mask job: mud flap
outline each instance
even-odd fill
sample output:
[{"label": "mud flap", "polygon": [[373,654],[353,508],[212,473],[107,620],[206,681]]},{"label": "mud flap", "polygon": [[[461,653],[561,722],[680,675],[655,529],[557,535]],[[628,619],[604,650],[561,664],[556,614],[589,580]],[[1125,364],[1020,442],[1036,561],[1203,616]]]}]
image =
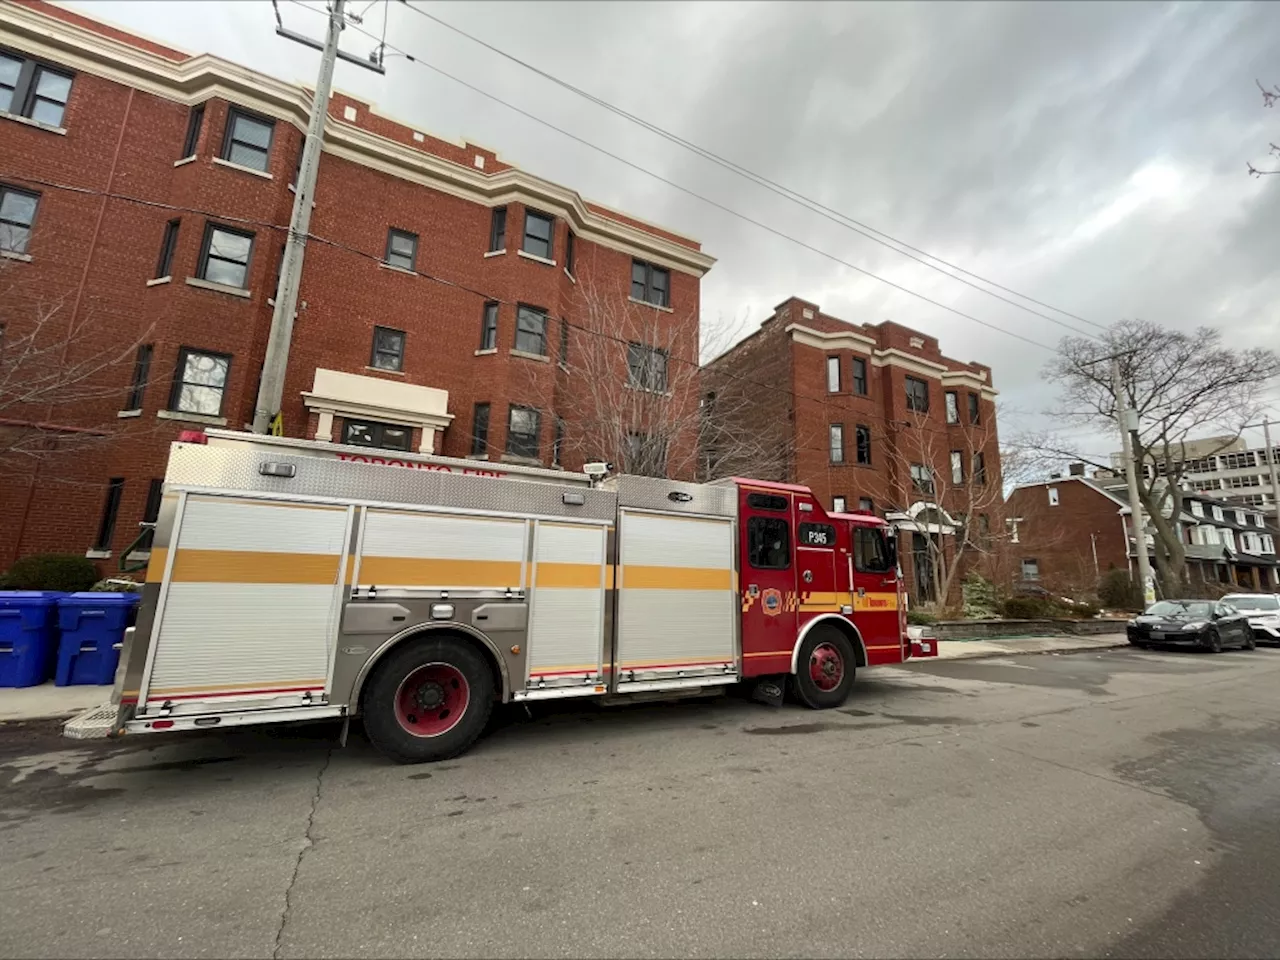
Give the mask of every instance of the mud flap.
[{"label": "mud flap", "polygon": [[784,699],[787,675],[783,674],[768,675],[757,678],[750,691],[751,699],[776,707],[782,706]]}]

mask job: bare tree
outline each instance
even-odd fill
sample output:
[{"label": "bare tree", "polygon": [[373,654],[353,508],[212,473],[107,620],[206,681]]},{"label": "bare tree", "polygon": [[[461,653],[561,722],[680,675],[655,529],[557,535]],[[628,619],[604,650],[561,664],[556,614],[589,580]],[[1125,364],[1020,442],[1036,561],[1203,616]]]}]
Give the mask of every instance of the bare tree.
[{"label": "bare tree", "polygon": [[[1271,108],[1280,100],[1280,85],[1274,85],[1269,89],[1259,81],[1255,81],[1261,91],[1264,107]],[[1249,174],[1255,177],[1260,177],[1269,175],[1280,174],[1280,165],[1266,170],[1255,167],[1250,161],[1247,165]],[[1269,145],[1269,155],[1274,160],[1280,159],[1280,145],[1272,141]]]},{"label": "bare tree", "polygon": [[706,480],[765,468],[782,456],[786,445],[773,442],[764,432],[744,428],[743,410],[751,401],[750,391],[727,380],[705,390],[698,356],[713,353],[730,332],[723,326],[699,343],[698,328],[676,322],[667,311],[634,302],[618,291],[603,291],[581,277],[562,343],[553,389],[545,377],[527,387],[542,408],[556,413],[558,457],[608,461],[619,471],[638,475]]},{"label": "bare tree", "polygon": [[[1113,326],[1099,339],[1065,338],[1044,374],[1063,388],[1062,401],[1051,414],[1066,427],[1083,426],[1109,432],[1115,429],[1115,406],[1107,357],[1119,355],[1121,386],[1127,405],[1136,411],[1139,425],[1134,434],[1134,456],[1139,466],[1138,495],[1154,531],[1154,553],[1157,575],[1166,595],[1177,594],[1186,584],[1185,552],[1177,523],[1182,511],[1186,443],[1208,433],[1224,438],[1214,449],[1198,452],[1198,456],[1210,456],[1230,445],[1260,412],[1263,387],[1275,373],[1279,359],[1273,351],[1257,348],[1234,350],[1224,345],[1221,331],[1204,327],[1190,333],[1169,330],[1148,321],[1124,321]],[[1112,466],[1083,454],[1077,442],[1057,433],[1023,437],[1021,446],[1057,463],[1069,458],[1109,470]],[[1141,545],[1143,532],[1136,532],[1135,541]]]},{"label": "bare tree", "polygon": [[[887,455],[904,487],[901,493],[904,511],[915,514],[901,528],[920,533],[932,581],[928,586],[936,602],[945,605],[960,577],[975,566],[994,557],[999,545],[1013,535],[1013,528],[1006,522],[1000,462],[986,462],[995,447],[995,417],[986,417],[976,425],[960,417],[960,424],[944,431],[924,413],[912,413],[903,421],[887,446]],[[924,597],[923,585],[917,583],[917,591]]]},{"label": "bare tree", "polygon": [[17,274],[24,266],[4,258],[0,262],[0,471],[26,473],[35,461],[73,454],[109,441],[119,432],[118,420],[85,415],[104,399],[123,395],[138,346],[150,334],[148,329],[136,341],[114,342],[108,350],[94,349],[100,332],[92,312],[72,318],[68,293],[49,296],[33,293]]}]

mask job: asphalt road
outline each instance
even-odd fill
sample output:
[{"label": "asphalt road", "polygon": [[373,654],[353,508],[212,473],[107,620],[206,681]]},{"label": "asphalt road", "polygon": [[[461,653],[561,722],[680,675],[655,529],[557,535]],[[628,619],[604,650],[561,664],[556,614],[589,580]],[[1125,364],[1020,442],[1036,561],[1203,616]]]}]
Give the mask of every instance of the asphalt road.
[{"label": "asphalt road", "polygon": [[579,707],[504,721],[463,759],[422,768],[387,765],[359,738],[338,750],[329,727],[85,745],[60,741],[50,726],[0,729],[0,955],[29,957],[702,956],[1275,957],[1280,949],[1280,650],[1205,654],[1115,651],[924,664],[866,672],[843,710],[820,714],[729,699],[592,710]]}]

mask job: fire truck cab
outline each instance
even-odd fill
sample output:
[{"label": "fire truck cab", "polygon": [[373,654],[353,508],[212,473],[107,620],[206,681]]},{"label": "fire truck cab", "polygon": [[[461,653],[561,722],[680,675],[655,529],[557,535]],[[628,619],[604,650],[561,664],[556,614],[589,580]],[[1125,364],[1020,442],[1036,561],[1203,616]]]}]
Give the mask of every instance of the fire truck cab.
[{"label": "fire truck cab", "polygon": [[[482,733],[494,703],[572,697],[671,698],[752,680],[776,701],[785,685],[809,708],[829,708],[844,703],[858,668],[901,663],[912,656],[895,545],[887,524],[871,515],[827,513],[807,487],[740,479],[698,484],[622,475],[599,481],[562,472],[409,454],[381,457],[366,448],[210,430],[172,447],[137,624],[126,636],[111,712],[113,735],[361,715],[370,740],[386,755],[403,762],[441,760],[465,750]],[[917,643],[915,655],[932,655],[930,646]]]}]

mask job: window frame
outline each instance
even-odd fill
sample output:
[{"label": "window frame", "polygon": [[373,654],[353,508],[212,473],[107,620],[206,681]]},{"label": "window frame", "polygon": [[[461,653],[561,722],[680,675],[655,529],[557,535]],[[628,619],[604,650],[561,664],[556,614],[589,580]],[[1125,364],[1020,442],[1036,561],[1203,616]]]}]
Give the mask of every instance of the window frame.
[{"label": "window frame", "polygon": [[[629,299],[642,303],[671,310],[671,297],[670,270],[633,257]],[[665,276],[665,289],[661,290],[661,298],[652,299],[658,289],[653,279],[658,274]],[[642,268],[644,276],[643,281],[636,281],[636,267]],[[641,296],[636,296],[636,284],[641,283]]]},{"label": "window frame", "polygon": [[847,499],[845,496],[833,495],[832,502],[832,513],[843,513],[847,512]]},{"label": "window frame", "polygon": [[[789,518],[782,516],[750,516],[747,525],[747,553],[748,564],[752,569],[782,571],[790,569],[792,565],[791,558],[792,553]],[[785,561],[781,566],[774,563],[765,563],[764,552],[756,542],[756,531],[767,528],[782,529],[783,541],[778,549]]]},{"label": "window frame", "polygon": [[834,465],[842,465],[845,461],[843,423],[829,423],[828,446],[829,462]]},{"label": "window frame", "polygon": [[[507,455],[538,461],[540,454],[541,424],[541,411],[536,408],[520,404],[508,404],[507,437],[505,451]],[[533,428],[532,434],[526,433],[518,433],[513,429],[516,411],[532,414]],[[526,452],[531,448],[514,449],[513,440],[516,436],[532,438],[532,453]]]},{"label": "window frame", "polygon": [[570,277],[574,277],[575,255],[575,234],[571,229],[566,232],[565,261],[564,269]]},{"label": "window frame", "polygon": [[867,368],[865,357],[852,357],[852,391],[854,395],[864,396],[868,395]]},{"label": "window frame", "polygon": [[506,225],[508,209],[506,205],[491,208],[491,220],[489,238],[489,247],[488,252],[493,253],[506,251]]},{"label": "window frame", "polygon": [[[549,261],[554,261],[554,246],[556,218],[552,215],[530,207],[526,207],[520,248],[522,252],[530,256]],[[528,243],[531,236],[529,230],[530,223],[533,219],[546,221],[548,226],[548,236],[545,242],[547,250],[545,254],[528,249]],[[535,241],[542,242],[540,238],[534,236]]]},{"label": "window frame", "polygon": [[[627,359],[628,373],[627,386],[636,390],[664,395],[670,391],[669,378],[669,367],[670,355],[666,349],[630,340],[627,350]],[[662,360],[660,364],[655,362],[658,357]]]},{"label": "window frame", "polygon": [[[343,444],[374,449],[382,449],[400,452],[410,452],[412,448],[413,428],[405,425],[358,418],[343,417],[341,440]],[[369,427],[373,443],[364,443],[354,441],[347,435],[351,426]],[[389,446],[384,441],[387,428],[405,432],[404,446]]]},{"label": "window frame", "polygon": [[151,364],[154,358],[154,344],[148,343],[138,345],[135,356],[135,360],[130,389],[126,402],[125,411],[142,410],[145,399],[146,387],[149,381]]},{"label": "window frame", "polygon": [[[15,187],[0,181],[0,210],[3,206],[3,200],[7,194],[13,194],[30,198],[36,200],[29,224],[23,224],[15,220],[0,220],[0,250],[20,256],[30,256],[29,250],[35,225],[39,215],[39,210],[42,193],[28,189]],[[23,228],[27,232],[20,247],[8,246],[3,243],[3,231],[7,225]]]},{"label": "window frame", "polygon": [[969,425],[981,425],[981,419],[980,399],[978,394],[971,391],[967,393],[967,401],[969,421]]},{"label": "window frame", "polygon": [[[1023,581],[1040,581],[1040,575],[1038,558],[1023,558],[1020,562],[1020,567],[1021,577]],[[1032,572],[1028,576],[1028,567]]]},{"label": "window frame", "polygon": [[[373,329],[369,366],[373,369],[394,372],[403,372],[403,366],[407,335],[405,331],[383,325],[375,325]],[[399,350],[394,352],[397,366],[391,367],[384,367],[377,362],[379,354],[392,354],[393,351],[379,348],[379,333],[391,333],[399,336]]]},{"label": "window frame", "polygon": [[1057,486],[1052,486],[1047,488],[1048,503],[1050,507],[1056,507],[1060,505],[1060,490]]},{"label": "window frame", "polygon": [[987,480],[985,466],[985,457],[984,452],[980,451],[972,453],[970,465],[970,479],[973,484],[979,486],[985,486]]},{"label": "window frame", "polygon": [[[19,67],[8,108],[0,112],[30,120],[42,126],[60,130],[65,129],[66,112],[75,86],[76,72],[60,65],[55,66],[45,61],[8,49],[0,48],[0,56],[17,62]],[[61,103],[61,114],[57,123],[52,123],[34,116],[36,100],[41,99],[57,103],[50,98],[39,96],[39,80],[46,73],[68,80],[67,99]]]},{"label": "window frame", "polygon": [[874,514],[874,502],[872,498],[866,497],[861,497],[859,500],[858,510]]},{"label": "window frame", "polygon": [[200,138],[202,134],[206,107],[205,102],[191,106],[189,113],[187,128],[183,143],[183,151],[180,159],[187,159],[197,156]]},{"label": "window frame", "polygon": [[[228,111],[219,158],[225,162],[266,174],[270,172],[271,153],[274,146],[276,120],[232,104]],[[244,119],[252,123],[257,123],[268,127],[267,144],[265,148],[246,141],[236,141],[235,136],[235,126],[238,119]],[[250,150],[264,152],[262,168],[232,159],[233,148],[238,144]]]},{"label": "window frame", "polygon": [[855,429],[855,463],[864,466],[872,466],[872,437],[870,427],[865,424],[856,424]]},{"label": "window frame", "polygon": [[488,441],[491,422],[491,404],[487,402],[476,402],[473,407],[473,416],[471,436],[471,457],[488,456]]},{"label": "window frame", "polygon": [[[517,318],[513,347],[515,351],[529,355],[548,357],[547,332],[548,313],[541,308],[526,304],[519,304],[517,308]],[[541,322],[541,328],[537,335],[539,339],[539,348],[535,350],[526,349],[520,345],[522,336],[534,336],[529,331],[522,331],[521,323],[528,316],[540,318]]]},{"label": "window frame", "polygon": [[[419,243],[419,238],[418,234],[396,228],[388,228],[387,240],[384,254],[383,263],[392,268],[416,272],[416,259]],[[392,244],[398,239],[404,239],[410,241],[411,251],[409,255],[409,267],[392,261],[392,256],[403,257],[404,255],[395,251]]]},{"label": "window frame", "polygon": [[951,480],[954,485],[962,485],[965,480],[963,451],[959,450],[951,450],[949,456],[949,462],[951,474]]},{"label": "window frame", "polygon": [[[934,496],[936,491],[933,472],[928,465],[919,463],[910,463],[909,468],[909,475],[911,479],[913,488],[916,492]],[[917,475],[917,471],[926,475],[923,478]]]},{"label": "window frame", "polygon": [[562,464],[563,449],[565,437],[565,422],[563,418],[557,415],[554,422],[554,432],[552,450],[552,466],[561,468]]},{"label": "window frame", "polygon": [[172,277],[172,267],[181,225],[181,218],[175,218],[166,222],[160,253],[157,263],[154,278],[156,280]]},{"label": "window frame", "polygon": [[[249,274],[256,245],[256,234],[254,233],[226,226],[216,221],[210,220],[206,222],[196,273],[197,279],[235,289],[248,291]],[[249,240],[249,250],[244,261],[244,285],[240,286],[210,279],[206,276],[211,252],[213,236],[217,232],[223,232]],[[216,256],[215,258],[228,264],[237,262]]]},{"label": "window frame", "polygon": [[487,301],[482,307],[482,317],[480,351],[493,351],[497,349],[498,314],[499,306],[498,301]]},{"label": "window frame", "polygon": [[827,391],[830,394],[835,394],[840,392],[841,386],[841,364],[839,356],[828,355],[826,358],[826,369]]},{"label": "window frame", "polygon": [[92,550],[104,552],[110,551],[117,521],[126,478],[118,477],[109,478],[107,493],[103,503],[103,508],[98,529]]},{"label": "window frame", "polygon": [[[230,378],[230,370],[233,356],[223,352],[184,346],[180,347],[168,404],[169,412],[199,416],[221,417],[226,403],[226,393]],[[184,410],[178,406],[183,386],[188,385],[184,378],[187,360],[193,355],[208,357],[226,361],[222,386],[216,388],[206,384],[190,384],[211,389],[217,389],[219,393],[219,406],[217,412],[211,414],[193,410]]]},{"label": "window frame", "polygon": [[[929,410],[929,386],[927,381],[920,378],[909,376],[904,376],[904,381],[906,396],[906,407],[908,411],[927,414]],[[918,386],[922,399],[916,396],[917,391],[913,388]]]},{"label": "window frame", "polygon": [[958,391],[946,391],[944,394],[945,416],[947,425],[958,425],[959,421]]}]

